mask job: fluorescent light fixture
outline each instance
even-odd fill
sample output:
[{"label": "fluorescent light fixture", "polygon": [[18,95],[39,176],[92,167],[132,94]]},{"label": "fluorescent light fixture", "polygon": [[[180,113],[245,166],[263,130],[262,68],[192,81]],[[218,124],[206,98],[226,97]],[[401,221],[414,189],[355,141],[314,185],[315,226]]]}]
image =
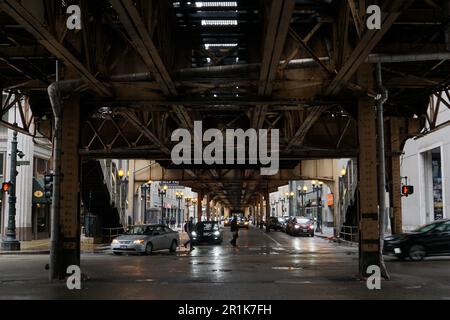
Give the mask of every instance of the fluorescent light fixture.
[{"label": "fluorescent light fixture", "polygon": [[208,44],[204,44],[206,50],[213,47],[223,48],[228,47],[234,47],[238,45],[237,43],[218,43],[210,44],[206,43]]},{"label": "fluorescent light fixture", "polygon": [[173,5],[174,8],[179,8],[180,6],[180,2],[174,2]]},{"label": "fluorescent light fixture", "polygon": [[205,1],[201,1],[199,2],[195,2],[196,7],[200,8],[205,7],[237,7],[237,2],[235,1],[223,1],[217,2]]},{"label": "fluorescent light fixture", "polygon": [[237,20],[201,20],[201,25],[204,26],[230,26],[237,25]]}]

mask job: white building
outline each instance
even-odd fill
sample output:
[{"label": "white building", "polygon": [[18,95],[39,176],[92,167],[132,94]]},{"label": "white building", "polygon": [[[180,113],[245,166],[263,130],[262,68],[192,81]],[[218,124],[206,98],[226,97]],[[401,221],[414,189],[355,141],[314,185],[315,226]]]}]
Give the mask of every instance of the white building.
[{"label": "white building", "polygon": [[[46,202],[43,192],[44,181],[44,174],[50,171],[51,145],[47,138],[33,137],[19,133],[17,138],[18,140],[18,150],[22,151],[25,156],[19,161],[29,161],[29,165],[24,165],[17,168],[18,174],[16,180],[16,231],[18,240],[30,240],[49,237],[50,227],[50,210],[49,206]],[[11,143],[13,136],[13,131],[8,129],[2,124],[0,124],[0,182],[10,181],[10,163]],[[7,195],[2,195],[0,206],[0,232],[2,236],[6,234],[9,207]],[[2,120],[12,124],[16,120],[19,126],[22,125],[17,107],[13,107],[3,116]],[[25,114],[28,118],[31,113],[31,109],[27,109],[27,104],[24,100],[25,108]],[[7,95],[3,95],[2,104],[5,100]]]},{"label": "white building", "polygon": [[407,140],[401,162],[401,175],[408,178],[408,184],[414,186],[414,193],[407,197],[402,197],[402,206],[403,230],[410,230],[424,224],[440,219],[449,217],[450,203],[450,127],[445,124],[450,118],[450,110],[443,104],[441,104],[437,117],[436,125],[441,127],[419,138]]}]

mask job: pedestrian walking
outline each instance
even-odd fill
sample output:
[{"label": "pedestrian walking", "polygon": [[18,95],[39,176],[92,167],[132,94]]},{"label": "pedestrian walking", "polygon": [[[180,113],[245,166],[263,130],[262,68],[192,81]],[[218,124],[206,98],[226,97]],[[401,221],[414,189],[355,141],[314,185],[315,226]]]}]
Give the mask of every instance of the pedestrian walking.
[{"label": "pedestrian walking", "polygon": [[184,247],[187,248],[187,245],[190,244],[190,251],[194,250],[193,242],[192,237],[192,233],[194,230],[195,226],[193,217],[190,217],[189,221],[184,225],[184,231],[187,232],[189,239],[189,240],[184,243]]},{"label": "pedestrian walking", "polygon": [[230,244],[236,247],[237,245],[237,241],[239,229],[238,225],[237,218],[238,217],[234,216],[232,221],[231,222],[230,226],[230,230],[232,234],[233,238],[232,239],[230,242]]}]

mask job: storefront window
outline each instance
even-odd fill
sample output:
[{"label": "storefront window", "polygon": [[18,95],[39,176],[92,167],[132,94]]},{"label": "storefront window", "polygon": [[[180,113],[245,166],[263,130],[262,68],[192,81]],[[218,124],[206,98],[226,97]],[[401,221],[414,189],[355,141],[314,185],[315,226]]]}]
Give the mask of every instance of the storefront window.
[{"label": "storefront window", "polygon": [[433,190],[433,194],[434,220],[438,220],[443,219],[442,183],[441,153],[439,148],[432,150],[432,170]]}]

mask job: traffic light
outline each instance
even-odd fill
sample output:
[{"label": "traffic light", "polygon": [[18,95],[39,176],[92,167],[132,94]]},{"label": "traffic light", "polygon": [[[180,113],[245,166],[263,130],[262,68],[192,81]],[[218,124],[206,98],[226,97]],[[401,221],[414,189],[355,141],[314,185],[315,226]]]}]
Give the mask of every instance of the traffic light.
[{"label": "traffic light", "polygon": [[402,188],[402,195],[404,196],[408,196],[414,193],[414,187],[410,185],[403,185]]},{"label": "traffic light", "polygon": [[11,185],[11,182],[6,182],[2,183],[2,192],[4,192],[4,193],[9,191],[11,187],[12,183]]},{"label": "traffic light", "polygon": [[53,190],[53,175],[51,174],[45,174],[44,177],[44,186],[45,196],[47,199],[51,199],[52,198]]}]

